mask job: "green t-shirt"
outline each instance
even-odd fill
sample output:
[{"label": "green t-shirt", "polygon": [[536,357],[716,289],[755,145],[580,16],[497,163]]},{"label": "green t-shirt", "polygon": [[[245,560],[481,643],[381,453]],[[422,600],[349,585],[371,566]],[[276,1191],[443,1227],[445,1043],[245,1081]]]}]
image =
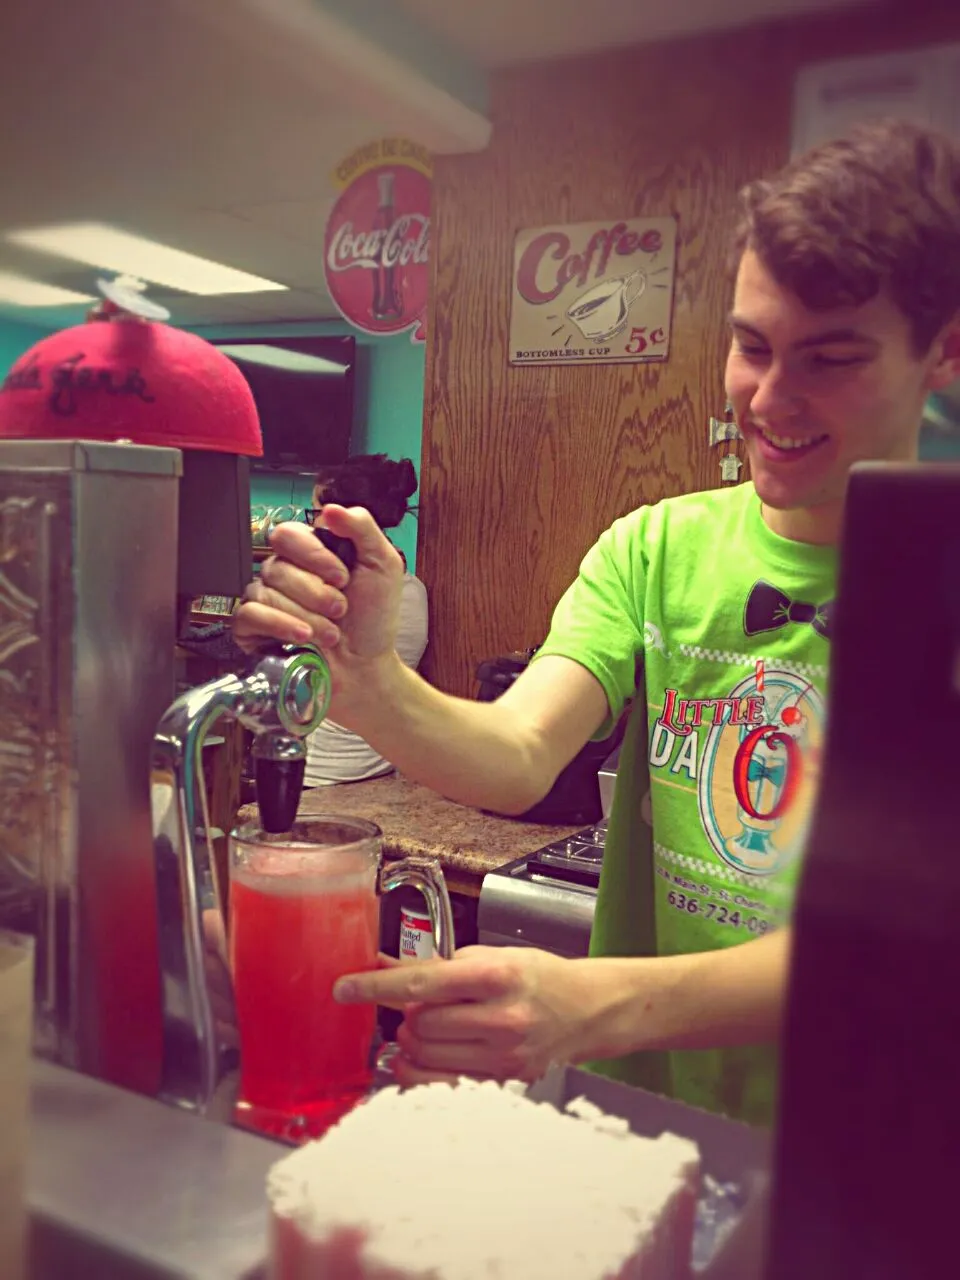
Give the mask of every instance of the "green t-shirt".
[{"label": "green t-shirt", "polygon": [[[640,509],[615,522],[586,555],[578,577],[557,606],[549,636],[537,656],[560,655],[575,660],[595,675],[607,694],[611,717],[601,734],[633,703],[621,752],[591,943],[591,955],[668,955],[706,951],[744,942],[787,922],[823,744],[830,608],[836,586],[836,551],[785,540],[766,527],[752,483],[735,488],[696,493]],[[776,1088],[776,1051],[772,1045],[727,1050],[644,1053],[592,1065],[599,1072],[755,1123],[771,1122]]]}]

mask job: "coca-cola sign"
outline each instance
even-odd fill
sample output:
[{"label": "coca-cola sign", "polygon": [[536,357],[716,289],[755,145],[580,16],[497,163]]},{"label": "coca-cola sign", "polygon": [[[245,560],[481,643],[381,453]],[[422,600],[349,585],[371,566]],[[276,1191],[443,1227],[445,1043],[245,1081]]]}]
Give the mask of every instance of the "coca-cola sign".
[{"label": "coca-cola sign", "polygon": [[633,362],[666,359],[669,352],[676,245],[676,220],[669,218],[623,219],[521,230],[516,239],[510,337],[510,362],[514,364],[559,364]]},{"label": "coca-cola sign", "polygon": [[416,144],[402,138],[386,138],[357,150],[339,166],[335,176],[342,190],[327,222],[324,249],[324,265],[327,288],[339,311],[351,325],[369,334],[386,335],[413,329],[412,340],[423,341],[429,279],[431,166],[429,155]]}]

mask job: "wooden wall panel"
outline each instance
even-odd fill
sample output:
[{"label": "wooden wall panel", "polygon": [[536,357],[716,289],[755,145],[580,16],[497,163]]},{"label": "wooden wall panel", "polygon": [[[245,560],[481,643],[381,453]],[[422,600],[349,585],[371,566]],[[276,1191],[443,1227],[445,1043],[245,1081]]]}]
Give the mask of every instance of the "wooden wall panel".
[{"label": "wooden wall panel", "polygon": [[[613,519],[642,503],[720,483],[718,451],[707,444],[708,418],[724,409],[722,382],[730,285],[725,265],[738,188],[748,180],[779,166],[788,155],[792,84],[798,66],[825,58],[960,37],[957,6],[926,15],[920,2],[905,17],[902,8],[761,28],[498,73],[494,86],[492,145],[482,154],[437,160],[434,193],[434,287],[429,321],[417,568],[429,591],[433,627],[424,673],[441,688],[472,696],[478,660],[542,641],[556,600],[575,575],[583,553]],[[672,213],[680,219],[672,351],[667,363],[555,368],[511,368],[507,363],[510,287],[515,233],[537,225]]]}]

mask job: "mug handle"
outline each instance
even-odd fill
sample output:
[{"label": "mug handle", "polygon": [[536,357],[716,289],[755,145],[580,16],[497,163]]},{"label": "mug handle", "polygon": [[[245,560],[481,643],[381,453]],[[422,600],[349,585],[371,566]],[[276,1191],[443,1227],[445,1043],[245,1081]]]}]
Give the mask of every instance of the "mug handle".
[{"label": "mug handle", "polygon": [[436,953],[439,958],[449,960],[454,958],[455,951],[452,907],[446,885],[438,859],[429,857],[408,857],[388,864],[380,875],[380,893],[385,894],[403,886],[410,886],[419,890],[424,897],[428,910]]},{"label": "mug handle", "polygon": [[[437,957],[451,961],[455,955],[452,907],[440,864],[436,858],[422,857],[409,857],[389,864],[381,873],[380,892],[384,894],[406,885],[416,888],[422,893],[426,902]],[[376,1054],[375,1069],[381,1084],[388,1084],[394,1081],[390,1065],[400,1050],[394,1042],[382,1046]]]}]

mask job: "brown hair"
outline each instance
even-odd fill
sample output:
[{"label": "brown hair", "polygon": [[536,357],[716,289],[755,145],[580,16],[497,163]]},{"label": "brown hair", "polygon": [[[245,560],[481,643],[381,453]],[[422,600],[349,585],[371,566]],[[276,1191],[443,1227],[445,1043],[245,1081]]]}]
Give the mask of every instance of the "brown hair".
[{"label": "brown hair", "polygon": [[416,491],[419,482],[411,459],[395,461],[382,454],[353,456],[343,464],[326,468],[318,473],[315,482],[320,491],[320,500],[346,506],[361,506],[369,510],[382,530],[399,525],[410,508],[408,500]]},{"label": "brown hair", "polygon": [[810,311],[861,305],[885,292],[909,321],[916,353],[925,354],[942,327],[960,311],[960,147],[947,137],[905,121],[889,120],[858,126],[844,138],[816,147],[794,160],[774,178],[751,183],[740,192],[741,218],[734,244],[737,263],[746,248],[754,250],[779,283],[793,292]]}]

